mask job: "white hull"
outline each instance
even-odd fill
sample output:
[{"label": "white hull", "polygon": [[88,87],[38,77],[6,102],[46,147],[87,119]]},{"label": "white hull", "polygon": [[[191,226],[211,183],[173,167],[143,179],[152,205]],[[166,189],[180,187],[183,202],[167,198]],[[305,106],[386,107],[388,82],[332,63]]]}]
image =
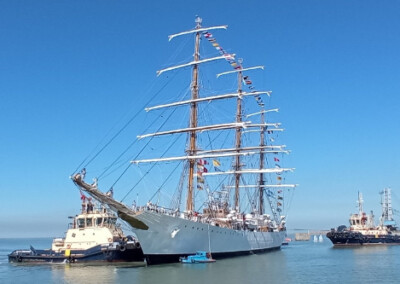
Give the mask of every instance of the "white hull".
[{"label": "white hull", "polygon": [[148,230],[135,229],[135,233],[139,239],[144,255],[149,259],[153,258],[160,262],[167,261],[174,261],[177,257],[196,253],[196,251],[211,251],[213,256],[224,256],[242,254],[257,252],[280,248],[285,236],[285,232],[260,232],[243,230],[236,230],[214,226],[208,224],[162,214],[151,211],[143,211],[133,217],[148,225]]}]

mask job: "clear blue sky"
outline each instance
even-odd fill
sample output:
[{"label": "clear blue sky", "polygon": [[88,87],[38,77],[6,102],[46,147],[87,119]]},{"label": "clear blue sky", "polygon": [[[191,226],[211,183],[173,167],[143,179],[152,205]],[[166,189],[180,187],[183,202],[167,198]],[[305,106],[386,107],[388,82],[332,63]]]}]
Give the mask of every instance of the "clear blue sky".
[{"label": "clear blue sky", "polygon": [[380,214],[379,191],[386,187],[392,187],[394,207],[400,208],[399,150],[400,132],[400,3],[396,1],[287,1],[101,1],[1,1],[0,6],[0,129],[0,216],[0,237],[22,236],[61,236],[67,227],[67,216],[76,214],[80,207],[79,193],[68,177],[123,114],[135,112],[147,99],[148,89],[156,79],[155,71],[170,64],[172,51],[167,35],[192,28],[195,15],[201,15],[205,26],[228,24],[228,31],[217,33],[221,44],[245,59],[248,65],[266,65],[263,85],[273,91],[274,104],[280,108],[279,119],[285,127],[285,142],[292,151],[287,164],[297,169],[290,180],[299,184],[289,214],[288,228],[328,228],[347,223],[348,215],[354,210],[358,191],[363,192],[366,210],[373,209],[376,215]]}]

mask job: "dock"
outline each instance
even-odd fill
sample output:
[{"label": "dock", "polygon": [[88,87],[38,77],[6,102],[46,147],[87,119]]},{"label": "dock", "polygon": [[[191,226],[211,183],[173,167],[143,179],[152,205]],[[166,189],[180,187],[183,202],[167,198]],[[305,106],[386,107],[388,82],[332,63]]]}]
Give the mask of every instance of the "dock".
[{"label": "dock", "polygon": [[316,231],[312,231],[297,233],[295,233],[295,241],[309,241],[311,236],[314,235],[318,235],[316,236],[322,235],[326,235],[328,231],[329,230],[314,230]]}]

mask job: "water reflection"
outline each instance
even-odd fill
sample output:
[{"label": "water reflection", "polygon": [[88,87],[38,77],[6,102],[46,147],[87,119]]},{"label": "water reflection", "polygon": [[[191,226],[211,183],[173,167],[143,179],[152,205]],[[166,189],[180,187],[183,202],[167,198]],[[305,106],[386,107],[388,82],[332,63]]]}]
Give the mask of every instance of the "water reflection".
[{"label": "water reflection", "polygon": [[150,266],[135,270],[129,269],[118,269],[118,281],[122,283],[192,283],[270,283],[287,283],[285,273],[282,273],[285,266],[285,254],[281,251],[276,251],[263,254],[244,256],[218,260],[214,263],[202,264],[179,264],[181,263],[162,265]]},{"label": "water reflection", "polygon": [[101,263],[97,264],[55,264],[50,265],[52,274],[52,282],[56,283],[61,281],[63,283],[118,283],[119,276],[118,275],[118,270],[126,268],[130,269],[134,269],[139,267],[143,267],[143,263],[128,263],[108,264]]},{"label": "water reflection", "polygon": [[369,283],[397,283],[400,278],[400,271],[396,268],[400,266],[400,246],[369,246],[345,248],[333,248],[331,243],[294,242],[278,251],[261,254],[223,259],[218,259],[216,263],[204,264],[189,264],[185,265],[180,263],[149,266],[137,266],[131,263],[123,264],[95,265],[79,264],[15,265],[7,263],[0,264],[0,283],[90,283],[192,283],[280,283],[296,284],[327,283],[344,283],[348,284]]},{"label": "water reflection", "polygon": [[332,249],[335,250],[348,250],[356,254],[369,254],[382,253],[387,251],[390,246],[384,245],[355,245],[353,246],[333,246]]}]

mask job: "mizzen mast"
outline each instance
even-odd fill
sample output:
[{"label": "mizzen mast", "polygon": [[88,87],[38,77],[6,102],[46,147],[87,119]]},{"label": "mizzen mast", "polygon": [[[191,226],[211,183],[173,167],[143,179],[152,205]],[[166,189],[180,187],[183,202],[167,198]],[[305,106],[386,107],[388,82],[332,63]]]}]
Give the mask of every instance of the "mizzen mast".
[{"label": "mizzen mast", "polygon": [[[264,181],[264,174],[260,171],[259,178],[259,214],[262,215],[264,211],[264,187],[263,189]],[[260,147],[264,147],[265,145],[264,139],[265,133],[265,127],[261,126],[260,133]],[[264,153],[261,149],[260,154],[260,162],[259,166],[260,170],[264,168]],[[265,120],[264,116],[265,112],[261,111],[261,124],[264,124]]]}]

